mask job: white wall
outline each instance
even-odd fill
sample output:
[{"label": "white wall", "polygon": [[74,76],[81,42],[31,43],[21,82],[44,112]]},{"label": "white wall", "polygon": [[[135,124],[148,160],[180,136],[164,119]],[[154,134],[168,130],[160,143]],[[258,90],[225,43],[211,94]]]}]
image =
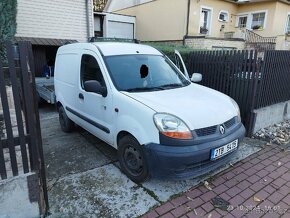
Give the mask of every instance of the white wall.
[{"label": "white wall", "polygon": [[[87,40],[87,28],[86,5],[87,0],[73,0],[75,1],[67,0],[17,0],[17,14],[16,18],[17,26],[16,36],[21,37],[51,38],[62,39],[74,39],[82,42]],[[93,23],[92,0],[88,0],[88,5],[90,29],[90,36],[93,36]]]},{"label": "white wall", "polygon": [[117,0],[109,0],[107,5],[105,9],[106,12],[112,12],[126,8],[136,5],[141,4],[152,1],[153,0],[121,0],[123,1]]}]

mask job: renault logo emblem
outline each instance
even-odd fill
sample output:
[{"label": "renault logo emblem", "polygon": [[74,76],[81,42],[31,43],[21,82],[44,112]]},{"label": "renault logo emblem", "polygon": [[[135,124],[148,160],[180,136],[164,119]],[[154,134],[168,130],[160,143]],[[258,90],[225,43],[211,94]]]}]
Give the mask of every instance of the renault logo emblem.
[{"label": "renault logo emblem", "polygon": [[221,125],[219,129],[221,134],[224,134],[225,132],[225,128]]}]

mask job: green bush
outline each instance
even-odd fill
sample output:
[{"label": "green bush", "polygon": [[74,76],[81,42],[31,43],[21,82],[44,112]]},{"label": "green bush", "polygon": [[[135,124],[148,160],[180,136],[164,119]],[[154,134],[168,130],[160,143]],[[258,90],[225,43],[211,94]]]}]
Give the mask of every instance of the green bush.
[{"label": "green bush", "polygon": [[168,57],[175,63],[174,51],[177,50],[178,50],[182,57],[184,61],[187,68],[188,69],[189,69],[190,59],[190,53],[196,51],[196,49],[190,48],[186,46],[174,44],[161,43],[153,42],[142,42],[142,44],[146,44],[151,46],[157,49],[162,52]]},{"label": "green bush", "polygon": [[13,40],[14,36],[16,32],[16,13],[17,1],[15,0],[1,0],[0,3],[0,58],[6,62],[6,55],[4,47],[4,42],[7,40]]}]

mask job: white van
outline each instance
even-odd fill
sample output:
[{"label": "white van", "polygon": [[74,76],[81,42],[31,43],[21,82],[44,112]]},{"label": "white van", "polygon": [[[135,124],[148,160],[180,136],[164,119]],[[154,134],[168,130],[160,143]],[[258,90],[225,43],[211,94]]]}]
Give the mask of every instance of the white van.
[{"label": "white van", "polygon": [[[79,43],[66,45],[59,48],[56,56],[55,73],[55,92],[60,124],[63,131],[70,132],[75,123],[118,150],[118,155],[122,171],[135,182],[142,182],[150,176],[163,176],[177,178],[186,178],[195,177],[213,170],[229,161],[233,153],[237,148],[245,133],[245,129],[241,121],[239,107],[233,99],[219,92],[191,82],[169,59],[157,50],[149,46],[130,43],[101,42],[97,43]],[[198,73],[193,75],[193,80],[200,80]]]}]

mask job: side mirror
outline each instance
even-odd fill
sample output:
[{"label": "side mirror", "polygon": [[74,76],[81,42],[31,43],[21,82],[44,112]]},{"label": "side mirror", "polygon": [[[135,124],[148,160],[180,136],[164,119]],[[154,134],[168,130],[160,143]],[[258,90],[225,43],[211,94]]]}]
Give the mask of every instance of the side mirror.
[{"label": "side mirror", "polygon": [[200,82],[202,79],[202,74],[198,73],[193,73],[191,79],[192,82]]},{"label": "side mirror", "polygon": [[89,80],[84,82],[84,87],[85,91],[100,94],[104,97],[108,96],[107,95],[107,91],[106,87],[101,86],[100,82],[95,80]]}]

